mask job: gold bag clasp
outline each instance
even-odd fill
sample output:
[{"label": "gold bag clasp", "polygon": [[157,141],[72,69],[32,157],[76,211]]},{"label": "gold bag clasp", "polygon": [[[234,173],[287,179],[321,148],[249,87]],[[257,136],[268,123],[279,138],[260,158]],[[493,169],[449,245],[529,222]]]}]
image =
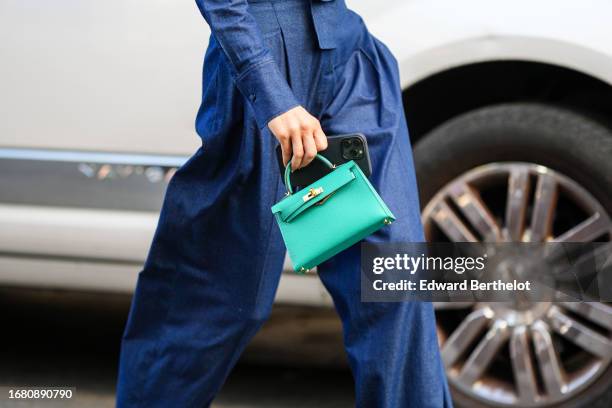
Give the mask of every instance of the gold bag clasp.
[{"label": "gold bag clasp", "polygon": [[303,201],[306,202],[316,197],[323,192],[323,188],[321,187],[317,187],[319,188],[310,188],[307,194],[303,196]]}]

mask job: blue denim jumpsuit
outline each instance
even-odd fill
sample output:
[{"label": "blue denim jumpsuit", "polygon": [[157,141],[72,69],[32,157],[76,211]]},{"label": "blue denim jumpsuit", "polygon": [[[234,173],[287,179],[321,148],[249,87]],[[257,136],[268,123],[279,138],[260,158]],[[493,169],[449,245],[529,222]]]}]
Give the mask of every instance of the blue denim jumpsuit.
[{"label": "blue denim jumpsuit", "polygon": [[[344,0],[195,0],[212,30],[203,68],[203,95],[195,126],[203,144],[170,180],[152,245],[137,284],[122,342],[117,393],[117,407],[208,407],[251,338],[269,316],[281,274],[286,249],[269,208],[284,195],[274,152],[277,142],[266,126],[269,120],[299,104],[320,119],[324,131],[329,135],[362,132],[368,139],[373,170],[371,180],[398,220],[366,239],[374,241],[424,241],[410,141],[404,115],[396,60],[385,46],[368,32],[361,18],[345,6]],[[343,325],[345,349],[354,376],[357,407],[396,408],[451,407],[451,402],[437,343],[433,310],[431,303],[361,303],[360,298],[360,254],[358,243],[318,267],[319,277],[331,295]]]}]

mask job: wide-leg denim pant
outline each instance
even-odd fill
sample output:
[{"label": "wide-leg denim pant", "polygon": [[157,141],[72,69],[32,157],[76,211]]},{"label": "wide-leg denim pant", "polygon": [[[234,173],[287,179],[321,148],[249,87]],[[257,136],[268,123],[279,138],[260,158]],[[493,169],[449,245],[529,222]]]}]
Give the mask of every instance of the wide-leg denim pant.
[{"label": "wide-leg denim pant", "polygon": [[[260,131],[242,94],[235,87],[226,58],[215,39],[211,38],[204,64],[202,104],[195,125],[204,145],[179,169],[170,181],[150,252],[139,276],[122,342],[117,393],[118,407],[208,407],[247,344],[269,315],[281,273],[286,248],[269,208],[284,196],[274,150],[278,143],[268,130]],[[371,180],[398,220],[367,239],[375,241],[423,241],[423,235],[411,147],[403,110],[397,63],[388,49],[368,32],[360,17],[347,9],[338,26],[339,48],[324,51],[317,46],[308,0],[284,0],[249,4],[269,47],[300,103],[320,120],[327,135],[362,132],[368,140],[373,168]],[[431,303],[361,303],[360,298],[360,245],[355,245],[318,267],[320,279],[330,293],[343,324],[345,348],[355,381],[357,407],[435,408],[452,406],[436,339],[434,315]]]}]

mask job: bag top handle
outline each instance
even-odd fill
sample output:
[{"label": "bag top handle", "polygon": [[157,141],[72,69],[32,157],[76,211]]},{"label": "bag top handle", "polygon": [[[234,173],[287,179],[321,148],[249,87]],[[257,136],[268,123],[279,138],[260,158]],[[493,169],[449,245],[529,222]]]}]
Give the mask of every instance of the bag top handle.
[{"label": "bag top handle", "polygon": [[[291,173],[291,158],[285,168],[284,176],[285,184],[287,191],[287,195],[293,194],[293,189],[291,185],[290,175]],[[335,170],[336,166],[323,156],[318,153],[315,158],[324,163],[327,167]]]}]

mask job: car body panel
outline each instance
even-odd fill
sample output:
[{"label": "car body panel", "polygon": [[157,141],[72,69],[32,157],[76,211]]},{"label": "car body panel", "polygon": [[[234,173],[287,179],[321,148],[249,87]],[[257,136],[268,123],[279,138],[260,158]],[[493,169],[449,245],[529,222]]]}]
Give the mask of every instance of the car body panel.
[{"label": "car body panel", "polygon": [[[394,4],[365,20],[371,31],[388,45],[399,61],[403,88],[405,88],[424,78],[454,67],[487,61],[504,60],[516,60],[540,62],[571,68],[612,84],[612,26],[608,23],[612,18],[612,3],[605,0],[543,0],[535,2],[526,0],[507,1],[467,0],[458,1],[448,0],[413,0]],[[361,0],[354,2],[354,8],[367,16],[378,3]]]},{"label": "car body panel", "polygon": [[[147,166],[168,168],[159,155],[186,159],[201,143],[194,130],[194,119],[200,101],[202,60],[210,33],[194,2],[155,2],[140,0],[111,0],[100,3],[89,0],[30,1],[6,0],[0,4],[0,161],[6,165],[0,180],[0,268],[0,282],[17,284],[118,291],[132,291],[139,265],[145,257],[156,224],[156,212],[135,202],[133,208],[106,204],[121,197],[94,198],[86,203],[64,197],[40,200],[27,189],[45,193],[40,181],[43,174],[60,181],[69,172],[75,191],[80,185],[112,195],[120,177],[111,177],[115,164],[133,166],[135,172],[142,163],[133,156],[148,156]],[[539,61],[575,69],[612,84],[612,3],[607,0],[548,0],[534,1],[438,0],[347,0],[348,5],[362,15],[371,31],[391,48],[399,63],[402,83],[404,88],[432,75],[457,66],[486,61],[505,60]],[[330,304],[318,279],[285,274],[278,299],[289,302]],[[9,185],[12,163],[5,160],[21,160],[35,170],[21,181]],[[160,180],[142,179],[143,191],[155,192],[155,207],[161,203]],[[47,165],[48,154],[74,158],[66,170]],[[86,152],[105,153],[104,159],[88,156]],[[8,157],[15,149],[22,153],[19,159]],[[47,260],[55,267],[42,268],[41,260]],[[129,278],[118,277],[129,272]]]},{"label": "car body panel", "polygon": [[[0,49],[0,86],[4,96],[0,98],[0,146],[171,154],[189,154],[200,144],[193,127],[200,96],[201,65],[209,31],[194,2],[153,2],[141,0],[110,0],[105,2],[58,0],[51,2],[6,0],[0,6],[0,34],[3,44]],[[389,45],[400,63],[402,83],[405,87],[432,74],[460,65],[491,60],[510,59],[545,62],[572,68],[612,83],[612,44],[609,40],[612,3],[606,0],[544,0],[536,2],[521,0],[511,2],[478,0],[418,0],[379,2],[368,0],[349,0],[348,5],[363,15],[371,31]]]},{"label": "car body panel", "polygon": [[90,0],[21,1],[7,0],[0,3],[0,62],[0,90],[0,146],[143,153],[190,154],[200,144],[194,129],[194,121],[200,100],[202,63],[209,32],[193,1],[181,2],[134,0],[112,0],[101,2]]}]

